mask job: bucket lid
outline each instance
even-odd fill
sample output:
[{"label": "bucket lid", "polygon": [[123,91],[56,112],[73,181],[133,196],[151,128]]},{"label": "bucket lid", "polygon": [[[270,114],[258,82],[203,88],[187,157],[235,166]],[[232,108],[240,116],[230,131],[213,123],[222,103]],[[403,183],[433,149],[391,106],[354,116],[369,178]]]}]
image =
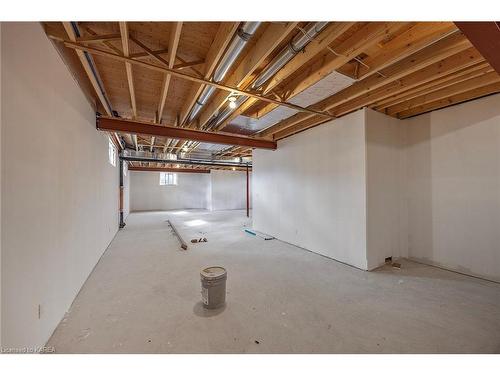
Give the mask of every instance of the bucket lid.
[{"label": "bucket lid", "polygon": [[225,268],[218,266],[212,266],[206,268],[202,270],[200,274],[203,279],[214,280],[219,279],[225,277],[227,273],[225,269]]}]

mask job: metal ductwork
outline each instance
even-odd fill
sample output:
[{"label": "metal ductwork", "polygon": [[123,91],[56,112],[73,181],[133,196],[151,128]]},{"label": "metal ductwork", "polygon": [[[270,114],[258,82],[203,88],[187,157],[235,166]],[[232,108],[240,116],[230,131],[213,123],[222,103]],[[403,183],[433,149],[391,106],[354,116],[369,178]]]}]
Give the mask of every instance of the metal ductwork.
[{"label": "metal ductwork", "polygon": [[[213,75],[213,81],[217,83],[222,81],[230,69],[233,64],[237,59],[248,41],[252,36],[260,25],[262,22],[245,22],[242,27],[238,29],[237,33],[231,42],[225,54],[216,69]],[[188,117],[188,122],[190,122],[197,116],[201,109],[206,103],[216,89],[212,86],[206,86],[193,107]]]},{"label": "metal ductwork", "polygon": [[[104,85],[100,76],[95,66],[95,63],[92,55],[85,51],[84,50],[83,54],[89,65],[91,72],[95,79],[103,97],[113,117],[119,117],[118,112],[114,111],[104,89]],[[76,37],[81,37],[81,34],[77,22],[72,21],[70,24]],[[114,133],[116,139],[123,149],[125,148],[124,144],[126,144],[118,134]],[[98,113],[96,114],[99,116],[101,115]]]},{"label": "metal ductwork", "polygon": [[[292,40],[268,65],[257,77],[251,87],[253,90],[257,90],[273,76],[300,51],[327,26],[328,22],[312,22],[307,25],[304,30],[296,35]],[[210,122],[209,128],[215,127],[227,118],[234,110],[234,109],[227,107]],[[235,103],[237,108],[243,104],[248,98],[244,96],[239,96]]]},{"label": "metal ductwork", "polygon": [[163,159],[155,157],[146,157],[136,156],[124,154],[119,156],[120,160],[127,161],[156,163],[167,164],[192,165],[214,166],[227,167],[252,167],[252,162],[234,162],[222,160],[215,160],[193,159],[183,159],[171,160]]},{"label": "metal ductwork", "polygon": [[304,32],[299,32],[292,40],[272,61],[259,75],[252,85],[252,89],[258,89],[273,76],[289,61],[307,45],[311,40],[315,38],[328,23],[329,22],[318,22],[314,23],[309,23],[304,30]]},{"label": "metal ductwork", "polygon": [[[218,115],[213,117],[208,126],[207,129],[211,129],[226,119],[234,110],[228,106],[226,106]],[[248,98],[244,96],[238,96],[235,102],[236,106],[235,108],[237,108],[241,106]]]},{"label": "metal ductwork", "polygon": [[[111,112],[113,117],[118,117],[116,112],[112,110],[112,108],[108,98],[107,98],[102,80],[95,67],[94,59],[88,52],[84,51],[83,53],[90,67],[92,73],[103,96],[105,100],[107,105]],[[72,28],[77,38],[81,36],[81,35],[77,22],[70,22]]]}]

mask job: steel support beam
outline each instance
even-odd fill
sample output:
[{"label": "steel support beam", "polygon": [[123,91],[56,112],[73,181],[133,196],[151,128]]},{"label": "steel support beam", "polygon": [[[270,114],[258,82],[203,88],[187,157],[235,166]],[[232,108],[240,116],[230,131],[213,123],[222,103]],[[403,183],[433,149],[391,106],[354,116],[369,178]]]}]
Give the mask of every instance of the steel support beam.
[{"label": "steel support beam", "polygon": [[164,172],[185,173],[210,173],[210,169],[198,169],[186,168],[158,167],[129,167],[129,171],[136,171],[157,172]]},{"label": "steel support beam", "polygon": [[489,63],[494,68],[496,72],[500,74],[500,22],[455,22],[455,24],[465,35],[474,46]]},{"label": "steel support beam", "polygon": [[124,216],[124,178],[123,173],[124,163],[122,159],[120,159],[119,162],[119,169],[120,167],[119,176],[119,227],[120,229],[125,227]]},{"label": "steel support beam", "polygon": [[161,125],[154,125],[150,123],[129,120],[118,118],[99,117],[96,122],[96,126],[98,130],[132,134],[138,134],[148,136],[154,136],[211,143],[250,147],[275,150],[277,147],[277,142],[273,141],[248,137],[221,132],[212,132],[182,128],[171,126]]},{"label": "steel support beam", "polygon": [[246,214],[248,218],[249,216],[249,167],[247,164],[246,169]]}]

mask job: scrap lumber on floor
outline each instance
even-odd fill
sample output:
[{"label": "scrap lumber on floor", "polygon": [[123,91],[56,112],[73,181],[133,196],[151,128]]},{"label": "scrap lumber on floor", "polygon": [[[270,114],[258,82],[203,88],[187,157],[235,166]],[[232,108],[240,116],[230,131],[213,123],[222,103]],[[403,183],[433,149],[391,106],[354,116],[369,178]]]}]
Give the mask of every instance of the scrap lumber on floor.
[{"label": "scrap lumber on floor", "polygon": [[169,219],[167,222],[172,229],[179,241],[182,249],[187,250],[187,244],[181,236],[176,228]]}]

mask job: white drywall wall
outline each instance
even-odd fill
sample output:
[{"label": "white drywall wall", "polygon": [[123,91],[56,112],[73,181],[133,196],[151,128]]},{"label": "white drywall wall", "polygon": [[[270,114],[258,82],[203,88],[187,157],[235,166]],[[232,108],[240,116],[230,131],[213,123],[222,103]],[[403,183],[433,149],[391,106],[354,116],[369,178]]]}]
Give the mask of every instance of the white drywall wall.
[{"label": "white drywall wall", "polygon": [[208,203],[207,198],[209,194],[210,174],[204,173],[178,173],[178,185],[174,186],[159,186],[160,172],[130,171],[130,211],[164,210],[179,209],[208,208]]},{"label": "white drywall wall", "polygon": [[407,153],[408,163],[409,257],[428,263],[435,264],[465,273],[500,281],[500,95],[495,95],[408,119],[408,142]]},{"label": "white drywall wall", "polygon": [[500,94],[400,121],[367,109],[309,130],[279,142],[277,151],[254,150],[254,228],[273,235],[280,239],[364,269],[372,269],[382,264],[385,257],[405,257],[500,282]]},{"label": "white drywall wall", "polygon": [[[212,170],[210,174],[211,176],[211,197],[210,210],[217,210],[246,209],[246,171],[218,170]],[[251,174],[249,173],[249,192],[251,198]],[[250,206],[251,208],[251,199],[250,197]]]},{"label": "white drywall wall", "polygon": [[367,251],[368,269],[373,269],[384,264],[386,257],[407,257],[407,220],[405,180],[406,165],[405,140],[405,128],[402,121],[385,115],[370,109],[366,109],[366,166],[367,180],[366,184],[367,200]]},{"label": "white drywall wall", "polygon": [[95,129],[95,113],[42,29],[40,23],[3,23],[2,28],[2,96],[1,181],[2,253],[2,346],[13,348],[41,346],[47,341],[116,232],[118,227],[118,205],[119,179],[118,168],[108,164],[108,137]]},{"label": "white drywall wall", "polygon": [[277,151],[261,150],[253,150],[253,226],[256,230],[273,235],[282,240],[355,266],[362,269],[367,269],[366,248],[366,234],[365,113],[361,110],[278,142]]}]

